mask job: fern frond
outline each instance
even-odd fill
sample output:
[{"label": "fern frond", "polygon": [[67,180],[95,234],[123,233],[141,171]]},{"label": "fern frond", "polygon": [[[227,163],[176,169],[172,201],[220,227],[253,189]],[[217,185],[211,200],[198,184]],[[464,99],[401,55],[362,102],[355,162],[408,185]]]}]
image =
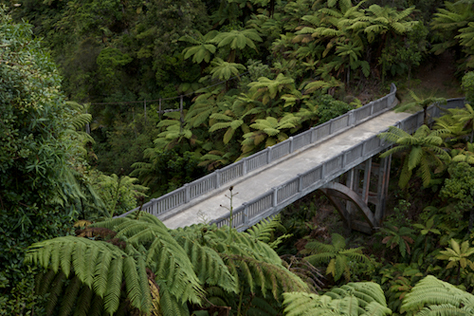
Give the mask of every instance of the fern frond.
[{"label": "fern frond", "polygon": [[113,258],[113,253],[105,251],[101,253],[100,260],[100,264],[96,265],[94,271],[95,277],[92,285],[94,290],[98,296],[102,297],[105,295],[107,287],[107,277],[111,262]]},{"label": "fern frond", "polygon": [[284,299],[283,304],[287,306],[284,311],[286,316],[320,315],[334,316],[338,316],[340,315],[339,311],[335,309],[332,305],[332,299],[328,296],[324,295],[320,296],[316,294],[313,294],[297,292],[295,293],[283,293]]},{"label": "fern frond", "polygon": [[402,312],[415,312],[420,310],[425,307],[429,307],[437,305],[451,305],[459,309],[463,306],[474,308],[474,295],[461,290],[450,284],[437,279],[433,276],[429,275],[418,282],[412,290],[404,297],[401,309]]},{"label": "fern frond", "polygon": [[268,244],[271,240],[273,233],[276,228],[285,230],[284,226],[280,223],[281,217],[278,215],[271,219],[264,219],[255,225],[250,228],[246,233],[258,240],[264,242]]},{"label": "fern frond", "polygon": [[51,315],[58,301],[58,297],[60,294],[63,287],[63,282],[66,278],[65,274],[61,272],[59,272],[54,279],[51,285],[49,292],[48,301],[46,305],[46,313],[47,315]]},{"label": "fern frond", "polygon": [[223,258],[226,263],[239,267],[242,271],[252,292],[254,284],[259,287],[263,295],[266,295],[267,290],[271,291],[276,300],[281,292],[296,291],[307,291],[308,287],[301,279],[282,266],[260,261],[253,258],[236,255],[225,255]]},{"label": "fern frond", "polygon": [[161,221],[155,216],[146,212],[142,211],[136,211],[127,215],[128,220],[129,219],[136,219],[152,224],[160,226],[162,228],[167,230],[168,228],[164,225],[162,221]]},{"label": "fern frond", "polygon": [[35,292],[40,295],[42,295],[46,294],[46,293],[54,279],[57,273],[55,272],[51,269],[50,269],[43,273],[39,273],[36,277],[36,283]]},{"label": "fern frond", "polygon": [[219,285],[228,292],[238,293],[238,290],[235,278],[230,272],[222,259],[215,250],[205,246],[202,246],[189,236],[182,236],[175,237],[187,254],[191,262],[198,277],[202,284]]},{"label": "fern frond", "polygon": [[165,280],[169,284],[174,285],[169,288],[170,292],[177,297],[183,302],[189,301],[195,303],[200,303],[200,297],[203,292],[198,279],[192,267],[192,265],[185,251],[168,232],[162,232],[153,242],[149,247],[146,261],[148,266],[150,266],[158,278]]},{"label": "fern frond", "polygon": [[309,251],[310,253],[319,252],[333,252],[334,250],[334,246],[329,244],[322,243],[318,241],[311,241],[306,244],[305,249]]},{"label": "fern frond", "polygon": [[360,300],[359,304],[364,307],[373,302],[375,302],[381,305],[386,307],[387,305],[384,293],[379,284],[372,282],[358,282],[356,283],[348,283],[345,287],[351,289],[351,293],[356,296]]},{"label": "fern frond", "polygon": [[[208,232],[204,237],[208,245],[220,252],[245,256],[248,256],[266,262],[277,264],[281,264],[281,260],[276,252],[267,244],[254,239],[247,234],[239,233],[234,229],[229,232],[228,230],[219,229]],[[233,242],[229,245],[228,242],[230,233],[230,237]]]},{"label": "fern frond", "polygon": [[[141,275],[137,275],[137,266],[134,258],[128,255],[119,248],[107,242],[69,236],[52,239],[33,244],[29,249],[25,260],[28,262],[34,262],[42,266],[47,269],[52,265],[50,261],[45,261],[45,258],[59,258],[61,268],[58,275],[66,275],[73,272],[75,276],[81,283],[88,287],[92,287],[93,291],[99,296],[104,297],[105,310],[109,313],[115,312],[119,306],[122,282],[122,279],[125,278],[128,294],[127,296],[132,303],[132,305],[137,307],[141,310],[146,311],[148,305],[142,305],[139,303],[144,297],[150,298],[149,288],[144,292],[140,291],[137,284],[139,277],[146,277],[146,273]],[[50,295],[53,299],[52,305],[56,305],[57,297],[54,293],[62,286],[55,282],[50,289]],[[69,310],[73,303],[69,300],[64,303],[64,309]],[[46,252],[50,253],[59,252],[59,255],[48,256],[44,254]],[[123,262],[126,262],[126,269],[122,271]],[[71,292],[76,291],[77,287],[71,287]],[[57,262],[53,264],[57,267]],[[72,265],[75,269],[70,269]]]},{"label": "fern frond", "polygon": [[413,171],[408,168],[408,160],[409,159],[405,158],[403,164],[401,172],[399,178],[399,184],[400,188],[405,188],[408,183],[410,179]]},{"label": "fern frond", "polygon": [[247,315],[252,316],[258,316],[262,315],[263,316],[267,315],[270,316],[274,316],[279,315],[279,311],[266,300],[257,296],[252,299],[248,312],[247,310]]},{"label": "fern frond", "polygon": [[[131,257],[128,257],[123,260],[123,269],[125,277],[126,285],[127,295],[130,300],[130,302],[133,307],[140,308],[141,306],[141,302],[142,294],[141,290],[144,289],[140,285],[137,268],[135,264],[135,260]],[[144,280],[147,280],[146,274]]]},{"label": "fern frond", "polygon": [[93,292],[90,287],[84,285],[81,289],[79,296],[77,299],[76,307],[74,312],[74,316],[88,316],[89,314],[89,309],[91,306],[92,301],[93,297]]},{"label": "fern frond", "polygon": [[464,316],[473,315],[474,313],[474,309],[469,307],[464,307],[460,308],[449,304],[443,304],[439,305],[427,307],[426,307],[415,315],[420,316],[439,316],[437,315],[444,316]]},{"label": "fern frond", "polygon": [[102,316],[103,312],[103,299],[102,297],[98,295],[94,295],[93,299],[92,300],[91,306],[88,312],[87,316]]},{"label": "fern frond", "polygon": [[312,264],[315,265],[322,262],[327,262],[332,258],[336,255],[335,254],[328,252],[322,252],[324,253],[319,253],[315,254],[305,257],[305,261],[306,260]]},{"label": "fern frond", "polygon": [[359,307],[357,298],[353,295],[349,295],[341,299],[335,300],[333,300],[332,304],[335,308],[335,309],[339,311],[341,315],[356,316],[358,316],[362,311],[363,313],[363,309]]},{"label": "fern frond", "polygon": [[112,314],[118,309],[120,302],[120,296],[122,280],[122,275],[123,261],[115,257],[111,262],[110,269],[108,270],[107,281],[107,288],[104,297],[104,308],[107,313]]},{"label": "fern frond", "polygon": [[346,244],[345,238],[342,236],[336,233],[332,233],[334,234],[331,234],[331,242],[335,250],[337,251],[341,249],[345,248]]},{"label": "fern frond", "polygon": [[390,315],[393,313],[392,312],[388,307],[384,306],[381,305],[376,302],[370,302],[365,308],[365,312],[360,316],[383,316]]},{"label": "fern frond", "polygon": [[163,286],[163,290],[161,292],[161,296],[160,300],[161,306],[161,311],[163,316],[189,316],[189,311],[186,305],[182,303],[178,302],[177,298],[174,296],[168,291]]},{"label": "fern frond", "polygon": [[74,276],[65,290],[65,292],[63,296],[59,316],[66,316],[70,314],[72,310],[82,284],[80,280],[77,276]]}]

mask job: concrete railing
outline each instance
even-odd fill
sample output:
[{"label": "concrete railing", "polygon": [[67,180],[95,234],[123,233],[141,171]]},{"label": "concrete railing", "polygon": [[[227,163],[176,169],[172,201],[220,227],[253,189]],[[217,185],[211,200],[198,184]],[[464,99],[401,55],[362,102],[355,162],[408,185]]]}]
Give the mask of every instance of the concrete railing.
[{"label": "concrete railing", "polygon": [[[371,102],[357,109],[352,110],[340,116],[297,135],[293,136],[286,140],[216,171],[210,174],[185,185],[178,189],[143,204],[142,210],[154,215],[162,217],[167,213],[193,200],[198,198],[211,191],[219,188],[234,180],[245,176],[249,173],[272,163],[304,147],[317,144],[329,138],[378,115],[386,111],[392,106],[396,99],[395,95],[396,91],[395,85],[391,83],[391,89],[389,94],[377,100]],[[121,215],[123,216],[138,209],[137,208]]]},{"label": "concrete railing", "polygon": [[[302,174],[299,174],[294,178],[248,202],[233,210],[233,217],[232,226],[242,231],[256,224],[264,218],[275,214],[294,201],[319,188],[368,159],[381,152],[392,145],[377,136],[373,136],[367,140],[354,146],[335,157],[326,161]],[[415,114],[401,121],[397,122],[395,126],[408,132],[412,133],[423,124],[423,111],[420,111]],[[464,98],[450,99],[443,108],[460,108],[464,106]],[[435,117],[439,117],[441,113],[440,107],[432,105],[428,108],[427,112],[431,121]],[[228,214],[212,221],[211,224],[215,223],[219,227],[226,225],[230,225],[230,214]]]}]

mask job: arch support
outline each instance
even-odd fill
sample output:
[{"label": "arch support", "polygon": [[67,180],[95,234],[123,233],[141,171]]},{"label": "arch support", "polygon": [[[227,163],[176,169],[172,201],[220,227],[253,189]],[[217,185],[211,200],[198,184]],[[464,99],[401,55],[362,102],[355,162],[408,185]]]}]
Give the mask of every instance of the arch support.
[{"label": "arch support", "polygon": [[[358,166],[348,171],[340,180],[345,179],[345,185],[338,182],[331,182],[320,188],[320,189],[328,198],[333,205],[334,205],[349,229],[353,229],[367,233],[372,233],[373,229],[379,226],[384,215],[386,197],[388,193],[388,186],[390,167],[390,156],[381,160],[379,164],[372,163],[372,159],[369,159]],[[372,178],[379,178],[372,185],[372,189],[376,188],[376,192],[370,192]],[[375,205],[375,213],[370,209],[368,205],[370,203]],[[361,221],[356,219],[358,217],[364,219]],[[364,171],[362,177],[360,171]]]},{"label": "arch support", "polygon": [[[379,226],[375,219],[374,215],[365,202],[353,191],[344,185],[336,182],[330,182],[320,189],[328,198],[335,207],[350,229],[354,229],[366,233],[372,233],[373,228]],[[338,198],[351,202],[363,217],[366,222],[360,222],[353,219],[355,214],[351,208],[347,208],[344,204],[339,201]]]}]

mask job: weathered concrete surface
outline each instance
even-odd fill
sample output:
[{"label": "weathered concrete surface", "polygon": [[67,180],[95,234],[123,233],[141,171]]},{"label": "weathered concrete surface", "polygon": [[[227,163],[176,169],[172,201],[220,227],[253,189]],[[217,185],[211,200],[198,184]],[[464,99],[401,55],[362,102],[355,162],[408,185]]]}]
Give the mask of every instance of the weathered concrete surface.
[{"label": "weathered concrete surface", "polygon": [[205,195],[189,205],[185,205],[182,209],[178,209],[174,215],[163,220],[164,224],[170,228],[182,227],[215,219],[227,214],[228,210],[220,205],[229,206],[229,199],[224,196],[229,194],[228,187],[233,186],[233,191],[235,195],[233,199],[233,206],[236,208],[246,202],[292,179],[297,175],[313,168],[355,145],[366,140],[411,115],[407,113],[396,113],[391,110],[370,120],[352,128],[321,143],[304,148],[290,155],[286,156],[263,169],[257,170],[253,173],[248,174],[245,179],[239,179],[230,183],[225,187]]}]

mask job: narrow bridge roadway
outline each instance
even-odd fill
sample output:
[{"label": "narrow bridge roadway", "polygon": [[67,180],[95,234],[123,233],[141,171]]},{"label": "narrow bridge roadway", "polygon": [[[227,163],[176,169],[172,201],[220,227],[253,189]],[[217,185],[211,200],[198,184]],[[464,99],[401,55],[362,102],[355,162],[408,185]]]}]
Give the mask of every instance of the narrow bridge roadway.
[{"label": "narrow bridge roadway", "polygon": [[355,145],[363,142],[385,130],[390,126],[410,116],[410,114],[388,111],[329,139],[316,145],[310,145],[263,168],[247,174],[245,178],[239,178],[228,183],[219,190],[215,190],[169,213],[159,216],[167,227],[172,228],[187,226],[198,223],[207,222],[229,214],[229,210],[221,206],[229,207],[230,201],[225,195],[229,196],[229,188],[233,185],[233,208],[236,209],[246,202],[250,201],[280,185],[292,179],[297,175],[314,168],[326,161],[339,155]]}]

